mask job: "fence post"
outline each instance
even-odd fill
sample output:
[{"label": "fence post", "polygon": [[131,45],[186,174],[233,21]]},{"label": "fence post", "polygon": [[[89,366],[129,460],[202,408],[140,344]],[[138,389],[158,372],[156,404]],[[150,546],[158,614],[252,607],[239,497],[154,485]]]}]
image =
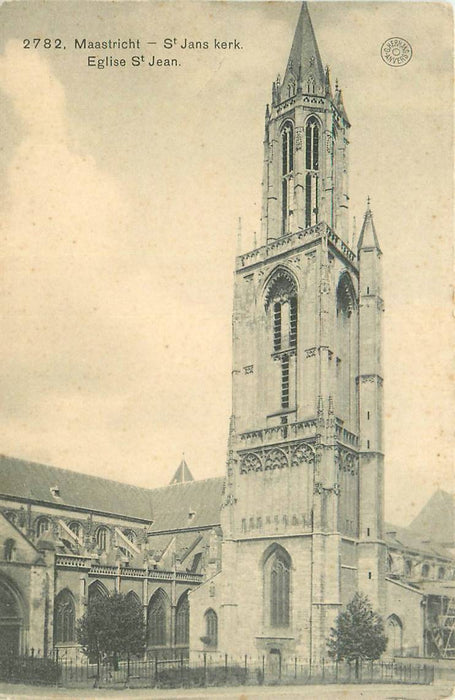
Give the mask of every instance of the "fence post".
[{"label": "fence post", "polygon": [[295,657],[294,670],[294,678],[297,679],[297,657]]},{"label": "fence post", "polygon": [[282,674],[282,656],[280,652],[279,657],[279,679],[281,682]]},{"label": "fence post", "polygon": [[322,657],[322,680],[326,679],[325,678],[325,659],[326,658]]},{"label": "fence post", "polygon": [[262,680],[264,684],[265,682],[265,655],[263,655],[262,658]]},{"label": "fence post", "polygon": [[337,683],[338,679],[338,659],[336,659],[335,664],[335,680]]},{"label": "fence post", "polygon": [[204,672],[204,686],[207,686],[207,653],[205,650],[203,653]]},{"label": "fence post", "polygon": [[59,683],[59,647],[55,648],[55,655],[56,673],[56,687],[58,687]]},{"label": "fence post", "polygon": [[157,684],[158,674],[158,658],[156,654],[155,653],[154,662],[154,679],[155,685]]}]

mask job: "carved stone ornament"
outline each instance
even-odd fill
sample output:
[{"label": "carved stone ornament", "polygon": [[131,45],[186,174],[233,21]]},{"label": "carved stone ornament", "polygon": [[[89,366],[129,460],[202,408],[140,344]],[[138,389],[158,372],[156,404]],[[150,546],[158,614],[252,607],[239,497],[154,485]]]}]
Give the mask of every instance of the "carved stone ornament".
[{"label": "carved stone ornament", "polygon": [[296,283],[291,273],[281,267],[275,273],[269,283],[265,298],[265,306],[267,310],[272,301],[286,301],[297,295]]},{"label": "carved stone ornament", "polygon": [[296,127],[295,132],[295,144],[296,150],[300,150],[302,149],[303,141],[303,131],[304,131],[303,127]]},{"label": "carved stone ornament", "polygon": [[253,374],[254,370],[254,366],[252,365],[248,365],[243,368],[244,374]]},{"label": "carved stone ornament", "polygon": [[288,467],[288,462],[287,458],[285,454],[282,450],[276,448],[271,450],[266,453],[265,460],[265,469],[267,470],[282,469]]},{"label": "carved stone ornament", "polygon": [[328,294],[330,291],[330,283],[326,280],[322,280],[320,284],[320,293],[323,294]]},{"label": "carved stone ornament", "polygon": [[355,475],[358,473],[358,455],[344,448],[338,447],[338,470]]},{"label": "carved stone ornament", "polygon": [[302,462],[309,463],[314,463],[314,451],[307,445],[301,445],[296,448],[292,454],[291,462],[291,466],[295,467],[299,466]]},{"label": "carved stone ornament", "polygon": [[262,464],[260,459],[257,454],[251,452],[243,454],[240,466],[240,473],[247,473],[251,471],[258,471],[262,470]]}]

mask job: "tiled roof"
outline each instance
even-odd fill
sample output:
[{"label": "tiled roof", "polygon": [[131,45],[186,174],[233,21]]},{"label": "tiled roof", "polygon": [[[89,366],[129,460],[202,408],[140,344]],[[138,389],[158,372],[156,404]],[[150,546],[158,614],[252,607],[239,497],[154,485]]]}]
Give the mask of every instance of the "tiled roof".
[{"label": "tiled roof", "polygon": [[151,532],[204,527],[219,524],[221,496],[224,481],[222,477],[190,482],[154,489],[148,489],[94,476],[0,455],[0,494],[37,501],[46,504],[69,506],[145,520],[149,522],[153,521]]},{"label": "tiled roof", "polygon": [[[74,506],[91,510],[139,518],[149,521],[152,519],[152,511],[151,490],[138,487],[103,478],[0,455],[0,493],[7,495],[58,505]],[[54,497],[52,490],[58,487],[58,493]]]},{"label": "tiled roof", "polygon": [[455,543],[455,495],[442,490],[437,490],[414,519],[409,527],[410,530],[417,533],[425,533],[428,538],[438,542],[451,543]]},{"label": "tiled roof", "polygon": [[156,489],[152,492],[153,506],[153,522],[150,533],[172,530],[191,528],[197,529],[203,527],[214,526],[220,524],[220,509],[224,478],[218,477],[204,480],[182,483]]},{"label": "tiled roof", "polygon": [[384,527],[385,535],[385,542],[390,547],[415,552],[433,557],[442,557],[446,559],[453,559],[451,552],[439,543],[432,540],[426,535],[420,535],[412,531],[408,528],[402,528],[386,523]]}]

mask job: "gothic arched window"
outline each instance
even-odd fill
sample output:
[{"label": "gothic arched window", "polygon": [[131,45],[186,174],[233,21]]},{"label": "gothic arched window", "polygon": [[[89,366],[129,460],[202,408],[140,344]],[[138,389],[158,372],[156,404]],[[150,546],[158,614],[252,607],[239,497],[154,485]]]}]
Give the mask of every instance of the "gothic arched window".
[{"label": "gothic arched window", "polygon": [[306,170],[305,183],[305,226],[310,227],[318,222],[319,179],[319,139],[320,130],[319,123],[315,117],[310,117],[306,123],[305,132],[305,166]]},{"label": "gothic arched window", "polygon": [[354,312],[357,306],[355,291],[350,275],[346,271],[340,277],[336,292],[336,387],[335,408],[337,417],[345,421],[353,420],[357,406],[355,392],[352,381],[352,377],[357,374],[356,370],[357,366],[357,350],[355,320]]},{"label": "gothic arched window", "polygon": [[177,604],[176,611],[176,645],[189,645],[189,605],[188,594],[186,591],[180,598]]},{"label": "gothic arched window", "polygon": [[49,531],[51,527],[51,523],[49,519],[45,517],[42,517],[38,519],[36,527],[36,533],[38,538],[42,537],[43,536]]},{"label": "gothic arched window", "polygon": [[99,581],[97,580],[90,584],[88,591],[88,602],[89,606],[94,601],[106,598],[109,594],[107,588]]},{"label": "gothic arched window", "polygon": [[148,642],[150,646],[165,646],[168,641],[168,627],[169,605],[168,597],[162,589],[158,589],[151,598],[148,606],[147,625],[147,632]]},{"label": "gothic arched window", "polygon": [[204,618],[205,618],[206,638],[206,646],[213,647],[217,647],[218,643],[218,619],[217,615],[214,610],[210,608],[206,612]]},{"label": "gothic arched window", "polygon": [[1,645],[2,654],[13,657],[18,655],[20,651],[23,632],[23,610],[20,597],[17,591],[13,589],[8,581],[3,581],[0,575],[0,627]]},{"label": "gothic arched window", "polygon": [[422,567],[422,577],[427,578],[429,577],[430,569],[430,567],[428,563],[424,563]]},{"label": "gothic arched window", "polygon": [[54,643],[66,643],[75,641],[75,606],[73,596],[69,590],[65,589],[58,594],[55,600],[54,609]]},{"label": "gothic arched window", "polygon": [[272,335],[272,352],[275,358],[280,361],[281,383],[281,408],[289,408],[293,383],[290,366],[291,355],[295,355],[297,343],[298,309],[296,284],[292,276],[285,269],[280,269],[273,278],[268,287],[266,295],[266,310],[271,313]]},{"label": "gothic arched window", "polygon": [[106,528],[102,526],[97,529],[96,534],[96,544],[98,548],[102,551],[106,551],[107,549],[107,528]]},{"label": "gothic arched window", "polygon": [[288,627],[290,623],[290,580],[291,564],[289,556],[284,549],[278,548],[273,551],[265,562],[264,569],[264,587],[266,616],[271,627]]},{"label": "gothic arched window", "polygon": [[287,121],[284,125],[281,132],[282,171],[282,190],[281,194],[282,224],[282,235],[289,233],[290,225],[290,215],[292,210],[293,184],[294,148],[294,143],[293,126],[291,122]]},{"label": "gothic arched window", "polygon": [[402,641],[403,627],[400,618],[396,615],[392,613],[387,620],[386,627],[386,631],[388,639],[388,651],[393,655],[401,655],[402,651]]},{"label": "gothic arched window", "polygon": [[82,536],[82,527],[80,523],[76,521],[74,521],[69,524],[69,528],[73,534],[77,537],[78,540],[80,540]]}]

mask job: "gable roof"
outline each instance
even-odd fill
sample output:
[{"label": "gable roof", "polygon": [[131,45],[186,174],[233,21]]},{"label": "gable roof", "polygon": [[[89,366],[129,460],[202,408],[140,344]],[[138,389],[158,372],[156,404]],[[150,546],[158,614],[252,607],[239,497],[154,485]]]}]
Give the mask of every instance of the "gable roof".
[{"label": "gable roof", "polygon": [[213,526],[220,523],[220,507],[224,478],[220,477],[198,481],[190,481],[160,488],[149,489],[99,477],[0,455],[0,495],[26,500],[30,500],[47,505],[72,507],[142,520],[152,524],[151,531],[156,532]]},{"label": "gable roof", "polygon": [[[142,519],[148,521],[152,519],[152,511],[151,490],[99,477],[0,455],[0,493],[6,495],[48,504],[73,507]],[[52,493],[56,486],[58,490],[58,496]]]},{"label": "gable roof", "polygon": [[408,528],[399,527],[385,523],[384,527],[385,535],[384,539],[387,545],[392,548],[411,551],[422,555],[426,555],[432,557],[439,557],[450,560],[453,559],[452,553],[440,543],[433,540],[426,534],[422,534],[416,533]]},{"label": "gable roof", "polygon": [[216,477],[208,479],[175,484],[153,490],[153,522],[149,533],[178,530],[191,528],[196,529],[219,525],[220,521],[220,508],[224,481],[224,477]]},{"label": "gable roof", "polygon": [[411,523],[408,529],[416,533],[424,533],[429,538],[437,542],[451,544],[455,542],[455,495],[448,492],[438,489],[431,497]]}]

